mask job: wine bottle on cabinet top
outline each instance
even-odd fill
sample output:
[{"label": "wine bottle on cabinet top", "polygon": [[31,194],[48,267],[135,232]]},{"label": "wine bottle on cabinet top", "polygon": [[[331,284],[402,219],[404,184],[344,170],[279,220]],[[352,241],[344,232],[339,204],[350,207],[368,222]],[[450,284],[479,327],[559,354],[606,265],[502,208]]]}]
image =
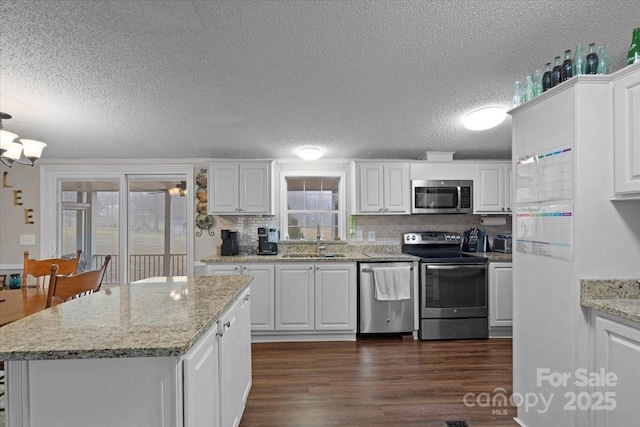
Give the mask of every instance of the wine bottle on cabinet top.
[{"label": "wine bottle on cabinet top", "polygon": [[544,92],[551,88],[551,63],[546,63],[545,66],[545,71],[542,78],[542,88],[543,92]]},{"label": "wine bottle on cabinet top", "polygon": [[582,74],[585,74],[586,70],[586,62],[581,43],[577,43],[575,54],[573,60],[573,74],[574,76]]},{"label": "wine bottle on cabinet top", "polygon": [[555,87],[557,85],[561,82],[561,68],[562,70],[561,60],[560,56],[556,56],[554,59],[554,66],[551,73],[551,87]]},{"label": "wine bottle on cabinet top", "polygon": [[640,62],[640,28],[633,29],[632,41],[628,52],[627,63],[629,65]]},{"label": "wine bottle on cabinet top", "polygon": [[609,74],[610,61],[604,45],[600,45],[598,54],[599,56],[599,60],[597,74]]},{"label": "wine bottle on cabinet top", "polygon": [[598,62],[599,62],[597,53],[595,51],[595,43],[590,43],[588,46],[588,53],[586,57],[586,74],[597,74]]},{"label": "wine bottle on cabinet top", "polygon": [[569,49],[564,52],[564,60],[562,64],[561,75],[561,81],[565,81],[569,79],[573,76],[572,62],[571,55],[572,51]]}]

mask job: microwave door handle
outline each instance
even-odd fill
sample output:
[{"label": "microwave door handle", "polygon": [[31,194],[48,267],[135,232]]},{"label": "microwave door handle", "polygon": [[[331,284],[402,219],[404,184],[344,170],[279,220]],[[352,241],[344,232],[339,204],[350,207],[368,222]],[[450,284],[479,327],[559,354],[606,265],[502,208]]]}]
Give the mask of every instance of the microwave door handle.
[{"label": "microwave door handle", "polygon": [[457,186],[457,209],[459,210],[462,208],[461,203],[461,187],[459,186]]}]

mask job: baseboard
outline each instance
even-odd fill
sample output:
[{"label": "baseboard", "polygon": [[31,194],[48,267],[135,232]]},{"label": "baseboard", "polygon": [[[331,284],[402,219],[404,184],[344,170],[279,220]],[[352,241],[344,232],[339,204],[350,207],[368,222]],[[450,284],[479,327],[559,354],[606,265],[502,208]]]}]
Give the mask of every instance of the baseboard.
[{"label": "baseboard", "polygon": [[251,343],[258,343],[281,342],[307,342],[340,341],[356,341],[356,335],[355,334],[294,334],[290,335],[278,334],[268,334],[260,335],[253,333],[251,337]]}]

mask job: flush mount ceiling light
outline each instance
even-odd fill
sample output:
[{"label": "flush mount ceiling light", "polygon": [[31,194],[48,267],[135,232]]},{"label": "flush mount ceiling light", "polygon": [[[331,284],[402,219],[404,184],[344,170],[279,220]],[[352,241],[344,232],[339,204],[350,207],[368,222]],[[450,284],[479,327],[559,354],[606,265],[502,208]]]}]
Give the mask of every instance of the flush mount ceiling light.
[{"label": "flush mount ceiling light", "polygon": [[[6,113],[0,112],[0,161],[4,164],[10,167],[15,163],[33,166],[36,160],[41,157],[42,151],[47,144],[39,141],[24,139],[19,139],[17,134],[3,130],[2,123],[2,119],[10,119],[13,117]],[[20,161],[21,154],[24,149],[24,155],[30,162]]]},{"label": "flush mount ceiling light", "polygon": [[324,153],[320,148],[314,147],[309,146],[307,147],[302,147],[297,151],[297,155],[301,158],[305,160],[310,160],[308,161],[316,160],[322,157]]},{"label": "flush mount ceiling light", "polygon": [[485,107],[473,111],[467,114],[462,120],[463,125],[470,130],[486,130],[497,126],[505,120],[506,116],[506,108],[495,106]]}]

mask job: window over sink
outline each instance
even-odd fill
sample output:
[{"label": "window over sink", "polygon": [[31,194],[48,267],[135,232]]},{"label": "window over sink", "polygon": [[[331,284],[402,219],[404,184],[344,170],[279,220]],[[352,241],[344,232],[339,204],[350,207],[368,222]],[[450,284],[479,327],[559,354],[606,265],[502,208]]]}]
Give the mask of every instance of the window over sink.
[{"label": "window over sink", "polygon": [[326,240],[345,239],[345,197],[344,184],[345,178],[343,173],[337,173],[323,172],[319,175],[301,172],[284,172],[282,176],[282,195],[281,238],[292,240],[315,240],[319,224],[321,237]]}]

